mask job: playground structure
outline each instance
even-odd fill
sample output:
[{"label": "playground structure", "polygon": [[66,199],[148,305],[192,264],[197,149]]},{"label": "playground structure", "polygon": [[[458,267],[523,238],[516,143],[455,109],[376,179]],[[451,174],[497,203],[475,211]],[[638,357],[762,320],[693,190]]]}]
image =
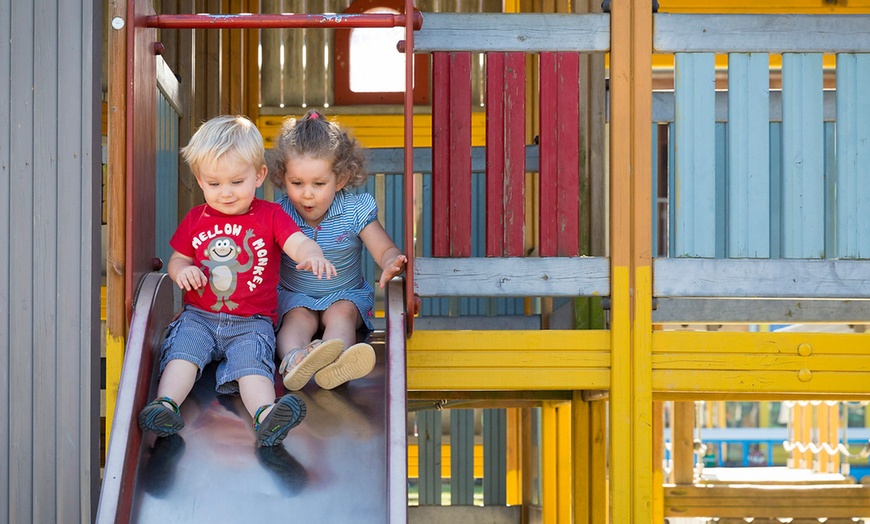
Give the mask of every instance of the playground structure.
[{"label": "playground structure", "polygon": [[[431,208],[406,190],[401,206],[388,202],[384,211],[394,237],[417,249],[405,281],[406,309],[417,299],[456,300],[540,296],[543,310],[558,299],[605,298],[607,329],[555,329],[541,314],[542,329],[494,330],[418,329],[424,318],[406,314],[408,397],[415,401],[462,401],[482,406],[541,406],[539,493],[533,493],[530,462],[521,471],[522,519],[543,521],[646,522],[669,516],[853,518],[870,511],[862,485],[750,488],[761,510],[732,506],[746,492],[735,486],[695,487],[691,440],[684,437],[695,399],[860,399],[864,394],[858,370],[866,367],[864,334],[679,331],[653,329],[654,325],[795,322],[860,323],[866,317],[867,275],[860,169],[867,129],[859,87],[868,74],[861,34],[864,16],[708,16],[653,13],[649,5],[615,3],[612,12],[563,15],[424,14],[406,18],[405,48],[432,55],[431,166],[418,169],[416,153],[406,148],[401,169],[384,170],[384,177],[400,171],[394,187],[413,187],[411,172],[430,173],[431,186]],[[473,188],[472,52],[486,53],[485,192]],[[663,447],[660,411],[662,400],[674,400],[672,488],[660,491],[664,472],[641,464],[660,464]],[[675,53],[673,92],[651,96],[653,52]],[[659,219],[651,205],[663,182],[669,189],[667,256],[662,258],[653,226]],[[131,27],[134,51],[151,52],[152,27],[171,27],[169,15],[143,19],[143,26]],[[537,151],[529,152],[525,136],[528,96],[537,98]],[[727,93],[717,92],[716,53],[728,53]],[[210,27],[249,23],[244,17],[196,15]],[[782,53],[780,90],[769,88],[771,54]],[[535,172],[539,200],[531,206],[522,191],[528,172]],[[604,112],[603,59],[609,51],[609,113]],[[536,257],[526,257],[527,224],[535,225]],[[154,114],[133,90],[129,95],[136,114]],[[148,139],[147,127],[129,117],[128,131]],[[838,53],[835,73],[823,67],[824,53]],[[592,176],[609,157],[607,184]],[[605,116],[611,137],[609,156],[604,153]],[[526,93],[526,78],[538,78],[537,92]],[[655,128],[663,151],[653,149],[653,123],[666,122]],[[441,488],[420,479],[420,494]],[[834,73],[837,91],[822,91]],[[518,425],[532,429],[526,411]],[[416,112],[406,96],[405,116]],[[413,121],[405,117],[406,144]],[[606,222],[609,235],[592,232]],[[592,209],[610,212],[607,222]],[[668,168],[651,176],[660,161]],[[530,154],[539,165],[526,166]],[[132,205],[149,207],[143,198]],[[427,444],[418,440],[421,457]]]}]

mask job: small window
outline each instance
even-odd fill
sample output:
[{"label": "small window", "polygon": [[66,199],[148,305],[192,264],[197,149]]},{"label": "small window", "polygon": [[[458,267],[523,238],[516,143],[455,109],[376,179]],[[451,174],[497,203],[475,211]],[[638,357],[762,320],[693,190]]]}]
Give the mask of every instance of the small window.
[{"label": "small window", "polygon": [[[402,104],[405,83],[405,54],[397,52],[396,43],[404,38],[404,27],[390,28],[369,28],[337,29],[335,35],[335,81],[334,98],[336,104],[350,105],[355,104]],[[415,58],[414,87],[414,104],[429,104],[429,54],[417,54]],[[404,8],[404,0],[357,0],[344,13],[402,13]]]}]

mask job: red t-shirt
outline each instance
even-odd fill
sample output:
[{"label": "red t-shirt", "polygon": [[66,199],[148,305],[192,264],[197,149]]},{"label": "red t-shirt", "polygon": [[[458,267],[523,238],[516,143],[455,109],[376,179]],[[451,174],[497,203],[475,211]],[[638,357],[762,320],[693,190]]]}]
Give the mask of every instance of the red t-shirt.
[{"label": "red t-shirt", "polygon": [[209,281],[206,287],[184,293],[184,302],[206,311],[230,313],[241,316],[265,315],[277,321],[277,288],[283,245],[292,234],[301,231],[296,223],[275,203],[254,199],[248,212],[242,215],[225,215],[204,204],[193,208],[183,219],[170,241],[171,247],[179,253],[192,259],[202,269]]}]

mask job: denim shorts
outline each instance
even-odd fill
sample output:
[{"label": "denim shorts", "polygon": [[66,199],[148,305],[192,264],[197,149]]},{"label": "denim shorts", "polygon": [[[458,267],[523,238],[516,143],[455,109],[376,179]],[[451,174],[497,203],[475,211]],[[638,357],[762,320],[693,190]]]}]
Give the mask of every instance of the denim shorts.
[{"label": "denim shorts", "polygon": [[170,360],[181,359],[197,365],[198,369],[196,380],[200,379],[204,367],[213,361],[218,361],[216,372],[216,391],[221,394],[235,394],[239,392],[237,380],[241,377],[251,375],[260,375],[274,380],[275,333],[271,319],[264,316],[243,317],[226,313],[214,313],[186,305],[179,318],[170,324],[162,349],[160,368],[161,375]]}]

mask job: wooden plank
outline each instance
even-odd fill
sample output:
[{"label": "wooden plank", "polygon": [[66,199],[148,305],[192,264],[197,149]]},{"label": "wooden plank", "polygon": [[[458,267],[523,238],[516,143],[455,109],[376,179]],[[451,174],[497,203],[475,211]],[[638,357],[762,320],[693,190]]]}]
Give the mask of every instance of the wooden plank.
[{"label": "wooden plank", "polygon": [[[305,83],[306,71],[303,54],[305,50],[304,29],[282,29],[281,34],[283,46],[282,89],[281,101],[284,107],[305,108]],[[284,0],[284,12],[302,13],[306,12],[305,0]]]},{"label": "wooden plank", "polygon": [[870,55],[837,54],[837,103],[836,148],[837,173],[836,226],[837,258],[870,258],[870,207],[870,188],[866,175],[866,167],[870,162],[870,101],[866,95],[867,87],[870,83]]},{"label": "wooden plank", "polygon": [[433,222],[439,228],[434,238],[433,251],[434,256],[469,256],[471,252],[471,152],[470,129],[471,100],[470,83],[470,53],[436,53],[433,57],[433,83],[435,93],[433,97],[433,163],[432,167],[434,199]]},{"label": "wooden plank", "polygon": [[675,256],[715,256],[715,199],[716,192],[715,179],[714,58],[713,54],[691,54],[679,53],[675,59],[675,180],[671,197],[671,208],[674,215],[674,228],[671,233]]},{"label": "wooden plank", "polygon": [[540,53],[540,140],[541,154],[540,179],[540,220],[539,247],[541,256],[575,256],[579,254],[579,160],[578,147],[579,85],[578,81],[579,57],[578,53]]},{"label": "wooden plank", "polygon": [[[674,94],[672,91],[653,91],[653,109],[652,122],[657,123],[675,122]],[[769,122],[782,122],[782,90],[770,90],[768,95],[769,101]],[[823,118],[825,122],[834,122],[837,118],[836,113],[837,109],[836,92],[832,90],[826,90],[823,94]],[[716,91],[715,96],[715,122],[728,122],[728,102],[729,94],[724,91]]]},{"label": "wooden plank", "polygon": [[[487,58],[487,118],[486,181],[487,185],[486,212],[487,221],[486,256],[523,256],[525,236],[525,176],[526,168],[525,127],[525,53],[488,53]],[[472,171],[475,166],[473,149],[472,154]]]},{"label": "wooden plank", "polygon": [[780,518],[799,517],[828,518],[859,517],[870,512],[869,487],[858,485],[833,485],[829,486],[679,486],[665,486],[665,498],[666,516],[695,517],[743,517]]},{"label": "wooden plank", "polygon": [[654,15],[653,50],[659,53],[698,52],[810,52],[818,53],[870,52],[870,39],[866,38],[866,29],[870,24],[869,15],[731,15],[658,13]]},{"label": "wooden plank", "polygon": [[768,70],[769,54],[743,54],[731,53],[729,57],[728,119],[727,206],[727,256],[738,258],[769,258],[770,251],[770,171],[768,162],[758,161],[769,157],[769,129]]},{"label": "wooden plank", "polygon": [[414,278],[415,292],[421,296],[605,296],[610,295],[609,276],[609,259],[602,257],[579,257],[507,258],[420,258],[416,260]]},{"label": "wooden plank", "polygon": [[734,323],[845,323],[860,324],[870,318],[870,300],[831,300],[817,299],[811,300],[789,299],[743,299],[665,298],[658,298],[652,314],[653,323],[696,323],[711,324]]},{"label": "wooden plank", "polygon": [[553,52],[560,51],[605,52],[610,48],[610,16],[602,13],[569,14],[424,13],[422,28],[414,34],[414,51],[420,53],[441,51],[502,52]]},{"label": "wooden plank", "polygon": [[652,294],[657,297],[729,297],[762,298],[870,298],[870,263],[865,261],[845,260],[752,259],[670,258],[653,260],[655,279]]},{"label": "wooden plank", "polygon": [[[283,29],[260,29],[261,56],[260,77],[260,101],[263,107],[279,107],[283,105],[281,90],[283,73],[281,67],[281,49]],[[263,14],[273,14],[282,12],[282,2],[264,2],[260,9]]]},{"label": "wooden plank", "polygon": [[790,53],[783,55],[783,131],[782,150],[783,166],[782,189],[782,257],[787,258],[825,258],[825,234],[824,133],[822,113],[822,56],[818,54],[799,55]]}]

